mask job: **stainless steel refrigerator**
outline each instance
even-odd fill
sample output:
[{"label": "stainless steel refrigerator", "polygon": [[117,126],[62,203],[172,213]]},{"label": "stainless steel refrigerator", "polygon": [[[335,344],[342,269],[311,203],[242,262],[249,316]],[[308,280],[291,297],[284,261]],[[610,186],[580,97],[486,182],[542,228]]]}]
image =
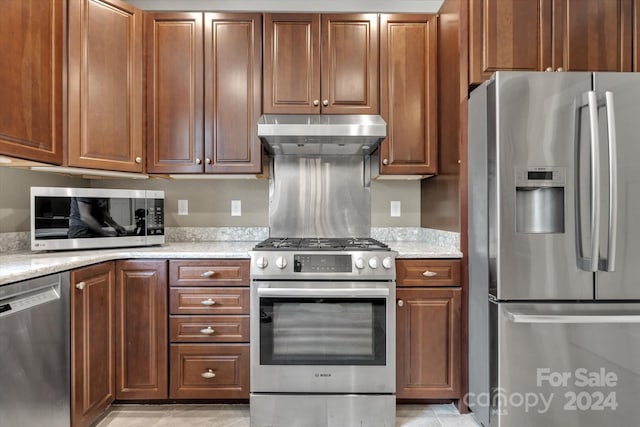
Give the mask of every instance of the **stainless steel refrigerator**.
[{"label": "stainless steel refrigerator", "polygon": [[640,73],[536,72],[498,72],[469,95],[469,394],[464,398],[479,421],[486,426],[514,427],[547,426],[577,427],[640,426]]}]

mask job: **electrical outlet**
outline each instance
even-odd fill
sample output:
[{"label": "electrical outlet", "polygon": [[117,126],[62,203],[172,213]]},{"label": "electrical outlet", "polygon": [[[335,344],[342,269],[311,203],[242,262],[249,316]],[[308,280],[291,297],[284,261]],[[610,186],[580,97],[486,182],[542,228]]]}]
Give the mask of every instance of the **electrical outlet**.
[{"label": "electrical outlet", "polygon": [[188,200],[178,200],[178,215],[188,215]]},{"label": "electrical outlet", "polygon": [[401,215],[401,202],[399,201],[391,201],[390,204],[390,216],[393,217],[400,217]]},{"label": "electrical outlet", "polygon": [[241,216],[241,200],[232,200],[231,203],[231,216]]}]

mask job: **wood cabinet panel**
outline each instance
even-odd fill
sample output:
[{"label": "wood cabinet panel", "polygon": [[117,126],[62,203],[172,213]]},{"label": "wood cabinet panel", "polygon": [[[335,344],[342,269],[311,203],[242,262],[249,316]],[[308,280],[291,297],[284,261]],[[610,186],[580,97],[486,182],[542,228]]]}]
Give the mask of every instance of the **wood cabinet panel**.
[{"label": "wood cabinet panel", "polygon": [[321,84],[322,112],[326,114],[377,114],[379,110],[378,105],[378,71],[379,67],[378,58],[378,16],[374,14],[324,14],[321,21],[322,43]]},{"label": "wood cabinet panel", "polygon": [[490,77],[495,71],[502,70],[537,71],[551,66],[551,52],[550,48],[552,0],[470,0],[470,63],[471,83],[480,83]]},{"label": "wood cabinet panel", "polygon": [[289,113],[308,114],[318,113],[320,109],[320,15],[314,14],[264,14],[264,67],[263,110],[264,114],[285,114]]},{"label": "wood cabinet panel", "polygon": [[208,345],[204,344],[171,344],[171,398],[186,398],[209,399],[221,398],[230,399],[247,399],[249,395],[249,344]]},{"label": "wood cabinet panel", "polygon": [[145,37],[146,119],[147,173],[194,173],[203,172],[203,86],[203,13],[164,13],[145,13],[144,31]]},{"label": "wood cabinet panel", "polygon": [[117,261],[116,299],[117,313],[116,321],[117,339],[117,349],[116,396],[118,400],[137,399],[163,399],[168,397],[167,358],[168,349],[167,322],[167,261],[157,260],[133,260],[131,261]]},{"label": "wood cabinet panel", "polygon": [[631,45],[632,35],[632,9],[631,0],[556,0],[554,4],[553,53],[553,69],[561,68],[566,71],[632,71],[632,49]]},{"label": "wood cabinet panel", "polygon": [[62,143],[63,137],[63,52],[66,41],[66,32],[63,27],[67,4],[65,0],[40,1],[36,0],[3,0],[0,18],[0,83],[2,98],[0,105],[0,154],[50,163],[61,164],[63,159]]},{"label": "wood cabinet panel", "polygon": [[381,19],[380,46],[380,74],[381,114],[387,123],[387,137],[380,145],[380,172],[384,174],[433,174],[437,172],[437,51],[437,15],[392,15],[382,14]]},{"label": "wood cabinet panel", "polygon": [[170,316],[170,342],[249,342],[249,315],[241,316]]},{"label": "wood cabinet panel", "polygon": [[260,14],[227,14],[205,13],[205,56],[205,158],[205,171],[215,173],[261,173],[262,150],[261,143],[257,136],[257,122],[261,114],[262,77],[262,50],[261,46],[262,18]]},{"label": "wood cabinet panel", "polygon": [[71,411],[72,425],[75,427],[91,425],[110,405],[115,398],[115,269],[112,261],[71,271],[71,346],[72,350],[71,373]]},{"label": "wood cabinet panel", "polygon": [[170,280],[171,286],[249,286],[249,260],[170,260]]},{"label": "wood cabinet panel", "polygon": [[414,289],[398,289],[396,295],[398,300],[397,315],[397,384],[396,391],[398,399],[427,399],[458,398],[460,387],[460,355],[461,349],[460,330],[461,288],[440,289],[416,288]]},{"label": "wood cabinet panel", "polygon": [[398,259],[396,262],[397,278],[396,278],[398,286],[461,286],[460,265],[460,260],[454,260]]},{"label": "wood cabinet panel", "polygon": [[194,314],[198,315],[209,314],[223,314],[227,315],[244,314],[249,314],[249,288],[185,288],[170,288],[170,310],[171,314]]},{"label": "wood cabinet panel", "polygon": [[68,135],[68,165],[73,166],[136,172],[142,172],[143,141],[142,114],[142,12],[121,0],[75,0],[69,2],[68,91],[69,130]]},{"label": "wood cabinet panel", "polygon": [[633,44],[634,48],[633,54],[634,62],[634,67],[633,71],[638,72],[640,71],[640,0],[634,0],[634,16],[633,20],[634,26],[634,40]]}]

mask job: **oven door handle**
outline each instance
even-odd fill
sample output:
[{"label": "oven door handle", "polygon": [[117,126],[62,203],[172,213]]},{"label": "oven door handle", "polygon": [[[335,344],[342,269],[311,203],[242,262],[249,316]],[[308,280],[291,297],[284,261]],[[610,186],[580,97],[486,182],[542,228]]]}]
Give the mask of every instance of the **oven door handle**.
[{"label": "oven door handle", "polygon": [[315,288],[311,289],[299,288],[257,288],[257,292],[259,296],[286,297],[297,297],[301,296],[308,297],[388,297],[390,293],[388,288],[356,288],[334,289],[319,289]]}]

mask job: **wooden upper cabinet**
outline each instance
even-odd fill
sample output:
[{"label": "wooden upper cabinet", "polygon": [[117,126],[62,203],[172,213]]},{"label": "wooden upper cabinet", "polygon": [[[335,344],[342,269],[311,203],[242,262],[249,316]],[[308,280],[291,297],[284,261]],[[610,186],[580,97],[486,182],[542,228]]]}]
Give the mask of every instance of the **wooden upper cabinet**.
[{"label": "wooden upper cabinet", "polygon": [[314,14],[264,14],[264,83],[263,110],[265,114],[291,113],[306,114],[319,113],[320,107],[320,15]]},{"label": "wooden upper cabinet", "polygon": [[136,172],[143,172],[142,83],[142,11],[120,0],[70,0],[69,4],[68,33],[68,160],[69,166]]},{"label": "wooden upper cabinet", "polygon": [[167,303],[167,260],[129,260],[131,261],[116,261],[116,396],[117,400],[146,399],[166,399],[168,395],[168,342],[167,319],[168,314]]},{"label": "wooden upper cabinet", "polygon": [[115,398],[115,271],[113,262],[108,262],[71,271],[71,346],[72,350],[71,415],[73,427],[90,426],[108,407]]},{"label": "wooden upper cabinet", "polygon": [[553,69],[557,70],[560,68],[565,71],[632,71],[632,0],[556,0],[554,4],[553,51]]},{"label": "wooden upper cabinet", "polygon": [[384,174],[432,174],[437,172],[437,157],[436,153],[437,137],[437,15],[394,15],[382,14],[381,19],[380,44],[380,89],[381,101],[380,112],[387,124],[387,137],[380,145],[380,172]]},{"label": "wooden upper cabinet", "polygon": [[470,0],[470,75],[471,83],[480,83],[485,80],[494,72],[500,70],[547,71],[630,71],[632,67],[632,0]]},{"label": "wooden upper cabinet", "polygon": [[216,173],[260,173],[262,168],[262,144],[257,136],[257,122],[261,114],[262,76],[262,15],[255,14],[206,13],[204,29],[204,95],[204,106],[205,171]]},{"label": "wooden upper cabinet", "polygon": [[552,0],[470,0],[470,63],[471,83],[480,83],[490,77],[495,71],[502,70],[535,71],[543,70],[551,66],[551,24]]},{"label": "wooden upper cabinet", "polygon": [[162,13],[145,13],[144,29],[145,47],[146,109],[147,173],[194,173],[203,172],[203,72],[203,13]]},{"label": "wooden upper cabinet", "polygon": [[634,48],[633,56],[634,58],[634,71],[639,72],[640,70],[640,0],[635,0],[634,5],[634,44],[633,42]]},{"label": "wooden upper cabinet", "polygon": [[378,19],[377,14],[265,14],[264,49],[265,53],[263,111],[267,114],[377,114],[379,110],[378,46],[379,42]]},{"label": "wooden upper cabinet", "polygon": [[66,41],[63,25],[67,2],[63,0],[40,1],[36,0],[7,0],[2,2],[2,11],[0,18],[0,89],[2,100],[0,104],[0,154],[44,162],[60,164],[63,160],[62,150],[63,128],[63,47]]}]

